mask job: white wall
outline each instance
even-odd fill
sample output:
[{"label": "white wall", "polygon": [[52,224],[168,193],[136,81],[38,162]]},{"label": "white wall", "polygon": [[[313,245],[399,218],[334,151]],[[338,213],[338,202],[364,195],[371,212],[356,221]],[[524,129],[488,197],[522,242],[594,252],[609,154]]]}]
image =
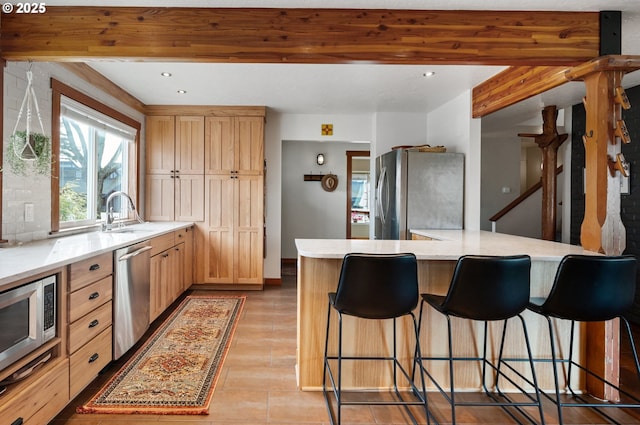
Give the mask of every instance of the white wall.
[{"label": "white wall", "polygon": [[481,126],[480,119],[471,119],[472,94],[470,90],[465,92],[428,114],[427,121],[427,139],[429,144],[446,146],[448,152],[459,152],[465,154],[465,175],[464,228],[468,230],[478,230],[480,226],[480,195],[481,181],[480,177],[481,165]]},{"label": "white wall", "polygon": [[[495,214],[519,196],[521,191],[520,184],[520,171],[521,139],[514,133],[508,131],[500,134],[483,135],[482,140],[481,165],[482,174],[481,197],[481,220],[480,229],[491,231],[491,223],[488,219]],[[502,188],[508,188],[508,193],[503,192]]]},{"label": "white wall", "polygon": [[[47,63],[8,62],[4,70],[4,129],[3,140],[7,141],[13,131],[24,96],[27,82],[26,71],[30,68],[32,72],[34,85],[45,132],[50,136],[51,128],[51,97],[50,78],[52,77],[137,120],[144,124],[144,115],[121,103],[118,99],[108,95],[75,76],[57,64]],[[51,208],[50,177],[38,175],[21,176],[13,174],[5,162],[3,166],[3,185],[2,236],[11,243],[19,243],[46,238],[51,230],[50,212]],[[24,207],[25,203],[34,203],[35,218],[34,222],[24,222]],[[26,112],[24,112],[19,124],[18,130],[24,130]],[[35,116],[31,120],[31,126],[40,127]],[[144,199],[142,193],[140,199]]]},{"label": "white wall", "polygon": [[[282,177],[283,169],[289,165],[282,162],[283,148],[283,140],[312,141],[326,143],[334,143],[360,141],[374,141],[374,117],[370,114],[337,114],[333,115],[307,114],[284,114],[267,108],[267,119],[265,129],[265,155],[267,163],[266,190],[266,253],[264,269],[265,278],[279,278],[281,262],[283,222],[282,217]],[[321,136],[321,124],[333,124],[333,136]],[[304,182],[309,184],[313,182]],[[342,227],[346,226],[345,222]]]},{"label": "white wall", "polygon": [[[281,232],[282,258],[297,258],[297,251],[294,238],[325,239],[346,239],[347,175],[347,150],[369,150],[369,143],[355,143],[296,141],[287,140],[282,142],[282,228]],[[303,174],[328,174],[335,174],[338,178],[338,187],[330,192],[323,190],[320,181],[304,181]],[[325,164],[319,167],[315,161],[317,153],[325,154]]]},{"label": "white wall", "polygon": [[374,158],[383,153],[390,151],[392,147],[400,145],[422,145],[428,143],[427,136],[427,118],[425,113],[400,113],[380,112],[375,115],[374,119],[376,128],[376,144],[372,149],[371,156]]}]

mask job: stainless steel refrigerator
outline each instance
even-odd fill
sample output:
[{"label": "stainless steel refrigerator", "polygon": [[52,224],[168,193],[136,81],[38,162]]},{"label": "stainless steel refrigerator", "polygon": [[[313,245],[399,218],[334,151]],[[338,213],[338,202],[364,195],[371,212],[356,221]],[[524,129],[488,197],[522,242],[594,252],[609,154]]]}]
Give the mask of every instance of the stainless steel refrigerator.
[{"label": "stainless steel refrigerator", "polygon": [[464,180],[464,155],[460,153],[444,153],[422,152],[404,149],[397,149],[376,158],[376,188],[375,239],[410,239],[410,229],[463,229]]}]

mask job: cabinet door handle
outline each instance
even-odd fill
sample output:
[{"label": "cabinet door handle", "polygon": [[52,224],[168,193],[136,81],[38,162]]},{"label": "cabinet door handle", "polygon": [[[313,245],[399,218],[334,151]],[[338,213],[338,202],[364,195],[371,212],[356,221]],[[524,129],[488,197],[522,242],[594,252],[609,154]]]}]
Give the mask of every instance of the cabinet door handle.
[{"label": "cabinet door handle", "polygon": [[88,328],[93,328],[99,325],[99,321],[97,319],[93,320],[89,325]]},{"label": "cabinet door handle", "polygon": [[94,353],[89,359],[88,363],[92,363],[96,361],[97,359],[98,361],[99,355],[98,353]]},{"label": "cabinet door handle", "polygon": [[89,300],[93,300],[99,297],[100,296],[99,292],[95,292],[91,294],[90,293]]},{"label": "cabinet door handle", "polygon": [[22,417],[18,417],[16,420],[11,423],[11,425],[22,425],[24,423],[24,419]]},{"label": "cabinet door handle", "polygon": [[97,264],[92,264],[89,268],[90,271],[95,271],[99,269],[100,269],[100,265],[96,263]]}]

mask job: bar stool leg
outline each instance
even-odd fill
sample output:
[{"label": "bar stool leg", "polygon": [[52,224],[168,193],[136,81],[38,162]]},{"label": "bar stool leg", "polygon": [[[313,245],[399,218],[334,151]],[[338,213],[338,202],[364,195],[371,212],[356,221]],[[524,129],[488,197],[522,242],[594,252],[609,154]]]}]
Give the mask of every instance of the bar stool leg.
[{"label": "bar stool leg", "polygon": [[549,333],[550,339],[550,344],[552,360],[552,366],[554,378],[556,403],[558,416],[558,423],[561,425],[563,424],[562,407],[560,398],[559,387],[559,382],[557,366],[557,362],[555,345],[554,338],[553,325],[550,317],[545,316],[547,320],[548,324]]},{"label": "bar stool leg", "polygon": [[[422,400],[424,400],[424,404],[425,416],[427,421],[427,425],[430,425],[430,416],[428,408],[428,403],[427,394],[426,383],[423,370],[422,359],[422,355],[420,347],[419,338],[419,325],[416,321],[415,315],[411,314],[416,342],[415,355],[414,357],[413,368],[411,376],[412,381],[416,380],[415,379],[415,368],[417,363],[419,368],[422,394],[421,395]],[[418,394],[415,395],[418,397]]]},{"label": "bar stool leg", "polygon": [[448,359],[449,367],[450,389],[450,396],[452,419],[452,424],[455,425],[456,423],[455,405],[454,367],[452,343],[452,327],[451,320],[449,315],[445,315],[447,320],[448,336]]},{"label": "bar stool leg", "polygon": [[416,341],[416,346],[414,352],[414,357],[411,374],[412,381],[415,381],[416,368],[418,368],[422,386],[422,398],[424,401],[424,405],[427,421],[427,425],[430,425],[430,416],[428,406],[426,382],[424,374],[425,374],[422,361],[422,353],[420,347],[420,332],[422,319],[424,300],[422,300],[420,304],[420,312],[417,322],[415,316],[412,312],[411,316],[413,321],[413,323]]},{"label": "bar stool leg", "polygon": [[[528,332],[525,321],[521,314],[517,315],[521,323],[527,352],[528,360],[532,378],[531,382],[520,373],[511,368],[503,356],[508,322],[505,319],[503,327],[496,371],[496,390],[498,394],[508,400],[508,396],[502,392],[499,386],[499,380],[502,375],[524,393],[525,390],[506,376],[502,370],[503,363],[509,369],[513,371],[532,386],[535,392],[535,397],[529,399],[534,400],[538,410],[541,424],[545,425],[544,413],[542,405],[541,392],[539,388],[534,363]],[[517,410],[533,423],[536,421],[528,414],[516,406]]]},{"label": "bar stool leg", "polygon": [[338,311],[338,343],[337,366],[337,385],[336,383],[328,363],[329,362],[328,353],[329,334],[331,314],[331,306],[329,306],[327,318],[327,325],[325,341],[323,378],[323,391],[331,424],[334,424],[334,417],[329,398],[327,388],[327,374],[332,384],[332,391],[336,400],[336,406],[335,425],[341,425],[341,419],[342,395],[341,387],[342,379],[342,316]]},{"label": "bar stool leg", "polygon": [[538,408],[541,421],[541,425],[545,425],[545,421],[543,409],[542,405],[541,392],[538,385],[537,377],[534,364],[532,352],[525,321],[520,313],[518,316],[521,322],[525,339],[526,346],[532,375],[533,385],[536,397],[536,400],[538,404]]},{"label": "bar stool leg", "polygon": [[634,359],[637,375],[640,380],[640,363],[635,345],[635,343],[630,325],[626,318],[621,316],[620,318],[623,322],[627,331],[629,341]]},{"label": "bar stool leg", "polygon": [[496,370],[496,380],[495,387],[496,385],[496,390],[500,396],[504,396],[499,386],[499,379],[501,375],[501,368],[503,361],[503,354],[506,337],[507,322],[505,319],[503,326],[500,345],[498,358],[498,362]]}]

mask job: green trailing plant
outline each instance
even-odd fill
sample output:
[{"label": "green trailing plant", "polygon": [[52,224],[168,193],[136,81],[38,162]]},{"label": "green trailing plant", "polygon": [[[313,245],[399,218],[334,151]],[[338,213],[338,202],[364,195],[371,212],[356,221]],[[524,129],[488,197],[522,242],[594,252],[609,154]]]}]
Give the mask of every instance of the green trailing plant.
[{"label": "green trailing plant", "polygon": [[49,137],[40,133],[30,133],[28,142],[26,135],[26,131],[16,131],[9,139],[5,160],[12,172],[19,175],[27,175],[31,173],[45,175],[49,175],[51,170],[51,146]]}]

